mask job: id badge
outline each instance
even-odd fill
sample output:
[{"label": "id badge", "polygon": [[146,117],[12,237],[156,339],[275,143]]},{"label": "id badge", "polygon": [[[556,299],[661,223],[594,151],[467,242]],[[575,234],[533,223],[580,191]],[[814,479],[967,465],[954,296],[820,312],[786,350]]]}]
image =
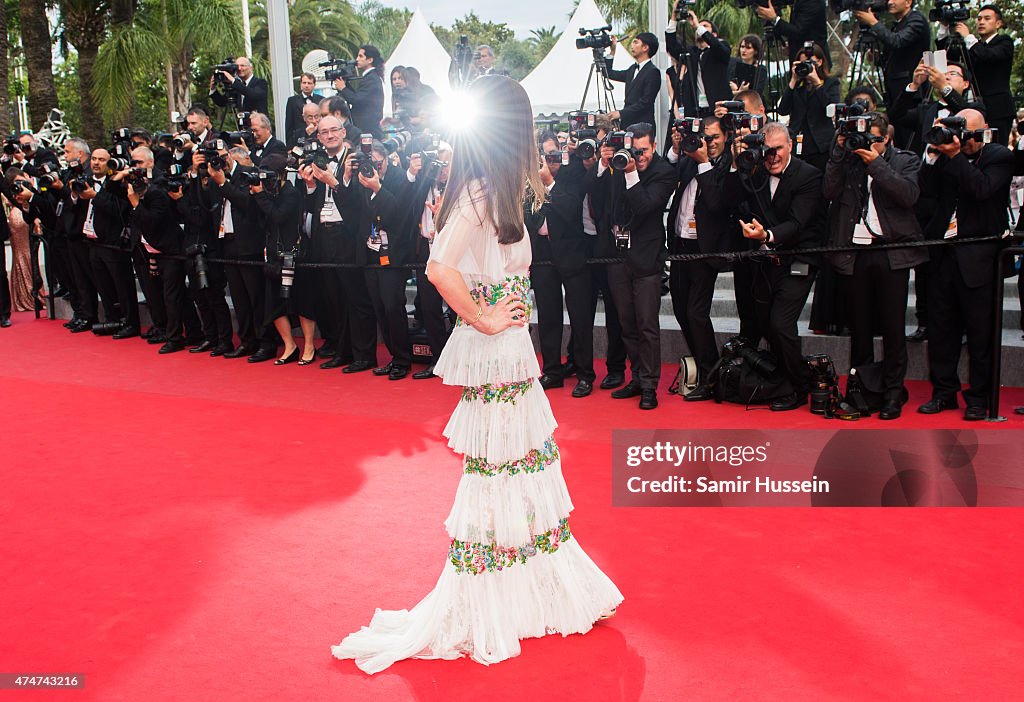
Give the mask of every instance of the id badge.
[{"label": "id badge", "polygon": [[873,238],[867,227],[863,223],[859,222],[855,224],[853,235],[852,243],[858,245],[871,245]]},{"label": "id badge", "polygon": [[612,229],[615,246],[617,250],[629,250],[631,243],[631,234],[630,230],[619,225],[613,225]]},{"label": "id badge", "polygon": [[689,233],[695,237],[697,233],[697,225],[695,217],[692,217],[688,220],[687,225]]},{"label": "id badge", "polygon": [[946,231],[943,238],[948,240],[957,237],[957,221],[955,216],[949,223]]}]

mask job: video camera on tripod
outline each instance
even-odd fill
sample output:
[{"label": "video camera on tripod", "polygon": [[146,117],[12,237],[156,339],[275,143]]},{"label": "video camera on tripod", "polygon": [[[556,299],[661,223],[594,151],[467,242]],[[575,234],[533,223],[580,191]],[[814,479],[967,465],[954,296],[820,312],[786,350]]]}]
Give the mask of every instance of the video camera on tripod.
[{"label": "video camera on tripod", "polygon": [[929,11],[928,18],[930,22],[937,22],[947,25],[955,23],[962,23],[967,22],[970,18],[970,10],[968,0],[935,0],[935,6]]},{"label": "video camera on tripod", "polygon": [[325,80],[332,82],[340,78],[346,82],[358,78],[358,71],[355,60],[351,60],[337,59],[330,55],[327,61],[318,63],[318,67],[327,68],[324,75]]},{"label": "video camera on tripod", "polygon": [[579,28],[578,32],[580,36],[576,40],[576,49],[581,50],[589,49],[596,50],[602,50],[611,46],[612,42],[610,33],[612,29],[612,25],[604,25],[606,26],[591,29]]},{"label": "video camera on tripod", "polygon": [[221,64],[214,65],[212,69],[214,76],[215,82],[226,89],[232,84],[233,80],[230,81],[222,74],[226,72],[234,77],[238,74],[238,66],[234,57],[227,56]]}]

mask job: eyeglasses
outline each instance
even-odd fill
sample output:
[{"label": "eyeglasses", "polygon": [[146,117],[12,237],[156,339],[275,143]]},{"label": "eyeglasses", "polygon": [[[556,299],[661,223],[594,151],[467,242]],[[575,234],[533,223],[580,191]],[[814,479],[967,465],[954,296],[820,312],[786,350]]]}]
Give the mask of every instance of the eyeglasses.
[{"label": "eyeglasses", "polygon": [[327,136],[333,134],[340,133],[344,130],[340,127],[331,128],[318,130],[318,134],[321,136]]},{"label": "eyeglasses", "polygon": [[130,165],[134,166],[138,166],[143,164],[145,162],[141,160],[132,160],[131,162],[130,160]]},{"label": "eyeglasses", "polygon": [[948,77],[950,76],[954,76],[962,78],[964,77],[962,73],[958,71],[947,71],[944,75]]}]

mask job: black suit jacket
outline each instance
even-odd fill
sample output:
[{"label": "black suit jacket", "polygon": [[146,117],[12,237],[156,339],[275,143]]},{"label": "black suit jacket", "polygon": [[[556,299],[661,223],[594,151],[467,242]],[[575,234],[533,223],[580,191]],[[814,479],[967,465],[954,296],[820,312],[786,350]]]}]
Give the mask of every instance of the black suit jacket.
[{"label": "black suit jacket", "polygon": [[[236,77],[234,81],[227,89],[236,99],[238,111],[256,111],[272,117],[268,112],[268,102],[269,88],[266,80],[254,75],[247,86],[240,78]],[[222,107],[228,104],[227,93],[215,90],[208,95],[214,103]]]},{"label": "black suit jacket", "polygon": [[[923,240],[923,234],[913,209],[920,192],[918,181],[921,158],[912,152],[888,148],[882,156],[866,166],[859,157],[836,146],[831,153],[823,179],[823,195],[832,203],[829,213],[830,246],[845,247],[852,246],[855,224],[860,220],[867,191],[867,176],[872,177],[872,195],[885,243],[909,242]],[[928,260],[927,250],[923,248],[886,249],[891,270],[911,268]],[[856,258],[854,253],[838,253],[828,255],[833,266],[840,274],[853,275]]]},{"label": "black suit jacket", "polygon": [[813,41],[827,48],[826,9],[825,0],[795,0],[790,11],[790,21],[786,21],[780,18],[774,26],[776,35],[784,38],[788,45],[791,63],[797,60],[797,56],[806,41]]},{"label": "black suit jacket", "polygon": [[[319,216],[326,197],[332,197],[336,207],[341,214],[344,223],[338,243],[337,254],[342,261],[348,263],[367,264],[367,253],[366,240],[369,235],[369,192],[359,184],[357,178],[351,179],[347,188],[344,184],[343,177],[338,175],[339,185],[335,190],[329,191],[325,184],[317,181],[313,192],[305,194],[304,205],[304,216],[311,217],[311,239],[315,240],[322,232]],[[343,158],[337,173],[341,174],[344,164]],[[305,185],[300,185],[300,191]]]},{"label": "black suit jacket", "polygon": [[[985,145],[973,164],[962,152],[950,160],[941,154],[934,165],[922,164],[919,178],[922,194],[932,195],[936,202],[933,216],[925,227],[925,238],[938,239],[943,237],[954,210],[957,214],[957,239],[968,239],[1002,234],[1007,227],[1007,204],[1014,167],[1014,155],[1005,147],[995,143]],[[936,255],[954,255],[966,285],[971,288],[979,287],[992,281],[996,256],[1002,242],[988,242],[970,246],[958,245],[949,247],[950,252],[941,251]]]},{"label": "black suit jacket", "polygon": [[[904,127],[911,136],[908,143],[899,145],[920,154],[924,152],[923,136],[932,127],[942,105],[934,100],[925,101],[920,91],[909,92],[904,88],[900,93],[888,113],[892,124]],[[945,97],[946,105],[951,114],[955,114],[969,105],[961,94],[954,90]]]},{"label": "black suit jacket", "polygon": [[272,136],[262,147],[258,145],[254,144],[250,152],[250,157],[255,167],[259,168],[262,161],[267,155],[275,153],[283,155],[287,154],[288,148],[284,143]]},{"label": "black suit jacket", "polygon": [[[265,186],[261,192],[253,193],[252,197],[266,224],[266,246],[269,261],[276,261],[279,253],[297,248],[304,253],[303,245],[307,242],[301,235],[301,227],[303,212],[303,194],[297,187],[286,181],[279,189],[276,195],[272,195]],[[300,182],[300,187],[304,188],[304,183]]]},{"label": "black suit jacket", "polygon": [[662,270],[666,255],[665,209],[675,187],[676,179],[675,169],[656,153],[646,170],[639,173],[640,183],[627,189],[623,172],[609,169],[594,180],[594,188],[591,193],[592,200],[601,201],[598,228],[597,256],[617,256],[612,231],[612,225],[623,226],[631,231],[631,241],[625,257],[626,263],[635,275],[655,275]]},{"label": "black suit jacket", "polygon": [[[358,88],[354,89],[348,84],[340,93],[351,106],[352,116],[352,121],[362,129],[374,134],[375,138],[380,139],[382,135],[380,124],[383,117],[384,96],[383,77],[379,69],[375,68],[360,78]],[[348,133],[349,138],[358,141],[358,134]]]},{"label": "black suit jacket", "polygon": [[620,124],[623,129],[637,123],[646,123],[654,125],[655,113],[654,105],[661,85],[660,71],[651,60],[638,72],[635,65],[623,70],[613,70],[611,58],[606,58],[609,79],[625,83],[625,95],[624,104],[620,112]]},{"label": "black suit jacket", "polygon": [[[783,173],[774,197],[770,193],[770,184],[766,181],[753,192],[746,190],[738,172],[731,172],[726,179],[726,202],[739,203],[739,209],[745,221],[750,217],[756,217],[763,226],[772,232],[774,239],[773,249],[782,256],[783,264],[790,265],[788,253],[797,260],[818,266],[816,255],[800,254],[798,250],[820,246],[825,238],[826,224],[822,193],[822,175],[819,170],[794,155]],[[760,248],[761,242],[750,241],[749,246],[753,249]]]},{"label": "black suit jacket", "polygon": [[[990,121],[1012,119],[1015,113],[1014,106],[1009,87],[1014,55],[1014,47],[1012,38],[1005,34],[997,34],[987,43],[980,40],[968,51],[973,69],[973,75],[971,81],[972,92],[979,96],[984,105],[986,117]],[[937,48],[944,49],[949,46],[949,37],[936,41]],[[962,60],[962,52],[957,49],[950,54],[950,60]]]},{"label": "black suit jacket", "polygon": [[666,51],[681,61],[686,68],[686,73],[678,85],[683,95],[675,101],[683,107],[686,116],[698,116],[698,96],[696,92],[696,78],[699,64],[709,106],[713,109],[717,101],[732,100],[732,92],[729,85],[730,47],[727,42],[706,32],[703,36],[709,47],[702,51],[695,46],[686,46],[681,42],[680,34],[666,32]]},{"label": "black suit jacket", "polygon": [[300,137],[305,129],[305,125],[302,113],[304,107],[307,103],[319,105],[324,98],[319,94],[314,92],[308,98],[300,93],[289,97],[286,104],[286,112],[285,133],[289,147],[294,146],[297,141],[292,141],[292,134],[297,132]]},{"label": "black suit jacket", "polygon": [[[240,256],[248,258],[262,258],[265,244],[264,223],[262,215],[252,197],[248,185],[241,181],[243,172],[255,172],[253,168],[236,165],[234,171],[223,185],[213,185],[223,200],[231,203],[231,217],[234,233],[222,241],[222,251],[225,257]],[[225,204],[221,203],[221,222]]]},{"label": "black suit jacket", "polygon": [[141,199],[138,207],[131,211],[132,242],[137,244],[143,236],[152,247],[163,253],[174,254],[183,254],[182,241],[182,231],[172,210],[171,200],[163,186],[152,182]]},{"label": "black suit jacket", "polygon": [[835,132],[834,121],[825,114],[827,105],[840,102],[840,83],[836,77],[827,77],[820,88],[813,90],[805,83],[792,90],[787,85],[779,105],[779,114],[790,115],[789,130],[795,140],[797,133],[804,133],[804,138],[801,155],[819,154],[828,152]]},{"label": "black suit jacket", "polygon": [[911,80],[914,69],[920,61],[923,53],[931,48],[931,30],[925,18],[917,9],[913,9],[889,29],[880,21],[868,30],[869,34],[877,39],[883,48],[883,69],[886,92],[886,104],[891,106],[900,93]]},{"label": "black suit jacket", "polygon": [[[389,166],[381,185],[381,190],[369,199],[367,211],[372,225],[387,232],[389,266],[413,262],[416,242],[414,238],[418,233],[416,226],[419,222],[413,220],[413,211],[417,210],[412,199],[412,194],[415,189],[415,183],[410,183],[405,170],[399,167]],[[379,253],[367,248],[366,255],[371,263],[379,263]]]},{"label": "black suit jacket", "polygon": [[[560,167],[551,190],[543,206],[534,213],[528,205],[524,218],[530,237],[534,261],[550,261],[564,278],[586,268],[587,246],[587,236],[583,230],[582,218],[585,172],[582,160],[572,156],[568,165]],[[540,227],[547,220],[547,236],[540,235]]]},{"label": "black suit jacket", "polygon": [[[672,200],[667,221],[669,253],[681,253],[681,240],[676,231],[676,223],[682,195],[689,184],[696,178],[698,190],[694,206],[694,213],[697,224],[697,242],[699,251],[703,253],[716,253],[742,250],[746,248],[736,217],[732,216],[731,210],[724,198],[724,187],[731,161],[727,151],[712,163],[712,170],[700,174],[697,162],[683,154],[676,165],[678,182]],[[724,259],[706,259],[707,263],[719,269],[725,268],[728,264]]]},{"label": "black suit jacket", "polygon": [[[93,206],[93,224],[99,243],[114,245],[119,245],[122,229],[130,224],[130,218],[128,212],[130,208],[126,196],[126,192],[122,183],[113,181],[108,176],[102,187],[92,200]],[[89,201],[78,199],[82,205],[79,212],[80,217],[75,219],[77,230],[80,235],[87,216]]]}]

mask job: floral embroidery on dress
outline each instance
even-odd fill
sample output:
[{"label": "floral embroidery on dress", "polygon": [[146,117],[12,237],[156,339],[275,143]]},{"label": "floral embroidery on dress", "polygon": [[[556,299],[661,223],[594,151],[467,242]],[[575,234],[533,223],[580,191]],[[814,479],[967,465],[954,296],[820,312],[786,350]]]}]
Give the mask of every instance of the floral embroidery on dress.
[{"label": "floral embroidery on dress", "polygon": [[[525,315],[528,320],[532,312],[532,306],[529,294],[531,283],[529,276],[510,276],[501,283],[492,285],[481,283],[476,285],[470,290],[470,294],[477,303],[483,303],[487,305],[495,305],[503,298],[510,295],[518,295],[525,305]],[[467,323],[460,316],[456,321],[456,326],[463,326]]]},{"label": "floral embroidery on dress", "polygon": [[487,384],[480,386],[470,386],[464,387],[461,400],[465,401],[482,400],[485,404],[494,402],[509,403],[513,404],[533,386],[533,378],[525,381],[501,384]]},{"label": "floral embroidery on dress", "polygon": [[449,551],[449,559],[458,573],[468,573],[477,575],[487,572],[500,571],[517,563],[523,564],[531,557],[541,552],[551,554],[557,551],[561,544],[571,539],[571,532],[567,518],[563,518],[553,529],[533,537],[530,543],[517,547],[508,547],[490,543],[468,542],[452,539]]},{"label": "floral embroidery on dress", "polygon": [[559,458],[558,448],[554,441],[553,437],[548,437],[542,449],[532,449],[525,457],[498,465],[487,462],[484,458],[470,457],[465,457],[464,473],[471,474],[477,474],[488,477],[493,477],[502,473],[513,475],[520,473],[535,473],[543,470]]}]

